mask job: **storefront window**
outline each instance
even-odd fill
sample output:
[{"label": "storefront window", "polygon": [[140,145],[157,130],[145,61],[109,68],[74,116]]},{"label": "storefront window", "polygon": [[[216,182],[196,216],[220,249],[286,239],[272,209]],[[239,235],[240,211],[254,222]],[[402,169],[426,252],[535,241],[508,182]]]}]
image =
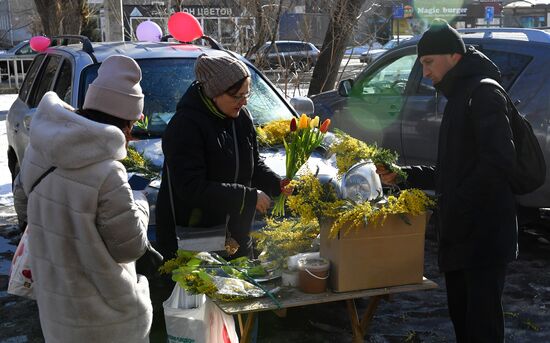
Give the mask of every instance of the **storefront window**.
[{"label": "storefront window", "polygon": [[236,43],[237,27],[235,23],[233,18],[220,18],[220,27],[221,35],[220,40],[223,45],[228,47],[233,45]]},{"label": "storefront window", "polygon": [[546,21],[544,16],[521,16],[520,19],[521,26],[525,28],[540,27],[542,27],[546,26]]},{"label": "storefront window", "polygon": [[219,39],[218,22],[218,18],[214,18],[210,19],[211,18],[207,19],[203,19],[203,30],[205,34],[211,36],[215,39]]}]

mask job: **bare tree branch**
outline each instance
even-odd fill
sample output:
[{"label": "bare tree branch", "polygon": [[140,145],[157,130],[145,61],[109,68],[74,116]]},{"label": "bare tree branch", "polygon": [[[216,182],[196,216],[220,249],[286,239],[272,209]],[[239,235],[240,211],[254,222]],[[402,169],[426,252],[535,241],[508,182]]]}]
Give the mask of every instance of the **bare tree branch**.
[{"label": "bare tree branch", "polygon": [[309,96],[328,90],[333,89],[348,40],[357,20],[361,8],[365,0],[338,0],[335,3],[327,31],[317,63],[314,69],[308,93]]},{"label": "bare tree branch", "polygon": [[83,16],[85,16],[87,12],[87,2],[84,0],[34,0],[35,5],[42,25],[43,33],[49,36],[52,36],[64,34],[80,34],[82,25]]}]

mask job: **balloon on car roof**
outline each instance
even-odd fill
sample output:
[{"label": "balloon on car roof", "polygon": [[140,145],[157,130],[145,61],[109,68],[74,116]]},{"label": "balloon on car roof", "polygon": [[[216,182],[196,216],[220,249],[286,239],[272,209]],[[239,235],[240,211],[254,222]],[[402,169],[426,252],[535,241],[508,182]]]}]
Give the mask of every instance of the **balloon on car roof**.
[{"label": "balloon on car roof", "polygon": [[186,12],[176,12],[169,17],[168,24],[168,29],[170,34],[176,39],[181,42],[191,42],[203,36],[204,35],[203,30],[200,24],[196,18],[192,15]]}]

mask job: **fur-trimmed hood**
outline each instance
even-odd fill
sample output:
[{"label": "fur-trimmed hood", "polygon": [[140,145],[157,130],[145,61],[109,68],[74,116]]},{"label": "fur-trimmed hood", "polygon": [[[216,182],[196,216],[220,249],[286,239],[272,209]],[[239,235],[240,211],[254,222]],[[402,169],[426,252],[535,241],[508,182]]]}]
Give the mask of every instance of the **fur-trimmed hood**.
[{"label": "fur-trimmed hood", "polygon": [[119,160],[126,157],[125,137],[121,130],[117,127],[92,121],[74,112],[73,108],[64,102],[53,92],[47,92],[39,105],[31,124],[30,135],[30,145],[54,166],[66,169],[73,169],[80,168],[109,159]]}]

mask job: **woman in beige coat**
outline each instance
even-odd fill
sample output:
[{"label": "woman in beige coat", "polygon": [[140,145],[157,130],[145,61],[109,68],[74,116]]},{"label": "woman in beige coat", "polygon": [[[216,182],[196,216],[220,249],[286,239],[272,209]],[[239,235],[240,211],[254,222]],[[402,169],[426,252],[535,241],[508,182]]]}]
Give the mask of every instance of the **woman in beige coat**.
[{"label": "woman in beige coat", "polygon": [[[82,110],[76,112],[53,92],[46,93],[39,105],[31,125],[30,140],[18,180],[28,198],[27,213],[31,267],[34,282],[33,286],[39,308],[40,320],[46,342],[147,342],[152,318],[152,310],[147,279],[135,273],[135,262],[147,249],[148,204],[143,194],[130,190],[125,168],[119,161],[126,156],[127,139],[133,124],[141,116],[143,108],[143,96],[139,82],[141,78],[140,68],[133,59],[123,56],[112,56],[105,60],[99,69],[97,78],[89,87]],[[31,192],[31,187],[51,166],[55,168]]]}]

